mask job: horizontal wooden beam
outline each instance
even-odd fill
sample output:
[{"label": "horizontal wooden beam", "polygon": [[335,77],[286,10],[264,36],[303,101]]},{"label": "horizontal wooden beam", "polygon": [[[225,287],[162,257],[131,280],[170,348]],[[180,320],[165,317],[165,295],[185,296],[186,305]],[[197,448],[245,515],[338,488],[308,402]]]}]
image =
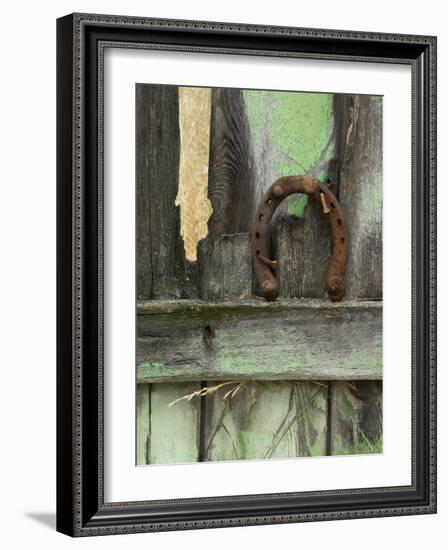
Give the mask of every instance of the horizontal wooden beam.
[{"label": "horizontal wooden beam", "polygon": [[332,303],[318,300],[280,300],[272,303],[256,300],[214,303],[188,300],[176,301],[159,301],[154,300],[137,304],[137,379],[138,383],[213,380],[320,380],[380,380],[382,376],[382,303],[377,301]]}]

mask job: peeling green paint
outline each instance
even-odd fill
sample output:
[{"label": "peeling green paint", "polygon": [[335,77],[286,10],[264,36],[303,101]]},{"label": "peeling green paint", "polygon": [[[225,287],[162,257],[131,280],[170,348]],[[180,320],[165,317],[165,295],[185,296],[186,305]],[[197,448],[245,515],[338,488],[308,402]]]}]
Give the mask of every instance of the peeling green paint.
[{"label": "peeling green paint", "polygon": [[[274,178],[290,175],[312,174],[321,179],[326,177],[328,162],[332,157],[334,148],[332,137],[333,131],[333,94],[291,92],[280,92],[245,90],[243,94],[253,141],[255,162],[265,166],[267,162],[270,166],[265,172],[272,173]],[[306,195],[288,199],[288,213],[294,216],[302,218],[308,201]]]},{"label": "peeling green paint", "polygon": [[276,92],[245,90],[243,94],[247,110],[250,127],[254,137],[255,151],[257,156],[263,155],[263,134],[268,133],[271,141],[278,153],[275,161],[278,177],[294,174],[299,170],[303,173],[307,173],[320,163],[322,154],[326,148],[332,131],[333,123],[333,95],[329,94],[289,92]]},{"label": "peeling green paint", "polygon": [[297,198],[289,200],[288,205],[288,213],[292,216],[299,218],[303,218],[304,216],[305,209],[308,203],[308,196],[304,194],[300,194]]}]

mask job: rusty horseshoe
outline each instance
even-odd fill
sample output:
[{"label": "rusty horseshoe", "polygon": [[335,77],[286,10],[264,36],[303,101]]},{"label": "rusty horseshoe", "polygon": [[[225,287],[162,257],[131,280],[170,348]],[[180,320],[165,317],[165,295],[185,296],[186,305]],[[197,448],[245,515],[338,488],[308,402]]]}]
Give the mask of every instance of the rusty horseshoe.
[{"label": "rusty horseshoe", "polygon": [[326,289],[331,301],[340,301],[345,293],[345,285],[344,276],[346,269],[348,256],[347,243],[347,229],[344,215],[337,199],[328,187],[312,176],[285,176],[275,181],[264,195],[258,208],[251,234],[254,268],[259,287],[257,294],[269,301],[275,300],[279,293],[279,284],[272,270],[277,267],[277,262],[270,260],[269,224],[276,209],[285,198],[294,193],[305,193],[317,201],[328,218],[333,241],[333,250],[326,277]]}]

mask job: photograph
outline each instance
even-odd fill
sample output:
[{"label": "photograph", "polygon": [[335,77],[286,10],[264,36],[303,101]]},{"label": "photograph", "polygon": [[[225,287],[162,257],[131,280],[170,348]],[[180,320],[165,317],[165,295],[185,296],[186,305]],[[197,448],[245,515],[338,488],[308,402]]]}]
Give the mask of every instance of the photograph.
[{"label": "photograph", "polygon": [[383,370],[382,315],[383,96],[334,93],[203,87],[135,83],[136,229],[136,465],[378,454],[383,452],[382,387]]}]

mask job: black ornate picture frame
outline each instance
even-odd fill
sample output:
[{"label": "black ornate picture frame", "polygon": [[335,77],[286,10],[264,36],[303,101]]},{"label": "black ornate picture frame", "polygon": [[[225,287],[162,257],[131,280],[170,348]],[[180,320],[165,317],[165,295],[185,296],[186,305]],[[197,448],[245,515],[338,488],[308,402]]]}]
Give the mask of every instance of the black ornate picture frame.
[{"label": "black ornate picture frame", "polygon": [[[71,536],[81,536],[356,518],[436,513],[436,37],[235,24],[86,14],[72,14],[57,21],[57,255],[57,328],[57,530]],[[104,49],[110,45],[122,48],[151,48],[163,50],[366,62],[407,64],[412,71],[412,174],[412,483],[408,486],[252,495],[223,496],[156,501],[148,494],[146,501],[110,503],[104,501],[103,448],[103,299],[103,69]]]}]

